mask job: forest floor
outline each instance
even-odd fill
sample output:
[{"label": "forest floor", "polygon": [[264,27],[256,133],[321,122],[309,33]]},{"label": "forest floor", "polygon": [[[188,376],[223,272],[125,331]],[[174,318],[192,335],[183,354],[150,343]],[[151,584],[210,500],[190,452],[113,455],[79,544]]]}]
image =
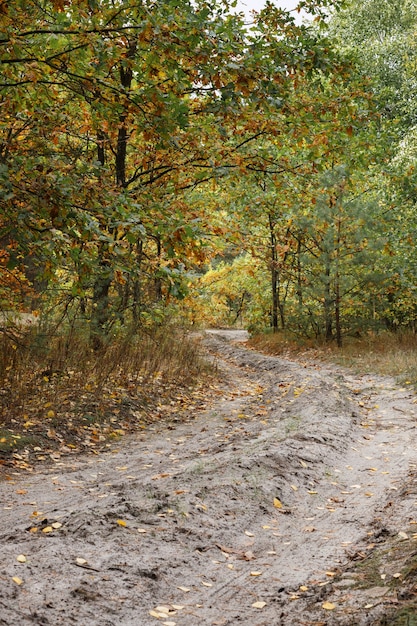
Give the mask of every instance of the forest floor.
[{"label": "forest floor", "polygon": [[356,374],[330,364],[267,356],[244,348],[244,331],[208,331],[203,341],[220,374],[217,382],[207,386],[205,404],[162,419],[137,434],[125,436],[104,453],[59,458],[55,462],[38,464],[32,473],[15,467],[0,479],[1,524],[0,599],[0,624],[14,625],[147,626],[244,625],[248,626],[417,625],[417,398],[412,389],[399,387],[392,378]]}]

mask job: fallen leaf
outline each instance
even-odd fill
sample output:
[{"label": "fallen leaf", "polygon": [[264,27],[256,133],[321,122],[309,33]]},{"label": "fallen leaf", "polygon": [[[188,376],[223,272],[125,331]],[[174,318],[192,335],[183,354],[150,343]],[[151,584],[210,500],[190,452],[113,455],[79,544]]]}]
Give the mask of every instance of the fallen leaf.
[{"label": "fallen leaf", "polygon": [[21,563],[23,563],[27,562],[27,559],[25,555],[22,554],[17,556],[17,561]]},{"label": "fallen leaf", "polygon": [[250,574],[252,576],[256,576],[254,577],[262,575],[262,572],[260,571],[251,571]]},{"label": "fallen leaf", "polygon": [[407,540],[409,538],[407,534],[405,532],[401,531],[398,533],[398,537],[402,540]]},{"label": "fallen leaf", "polygon": [[154,480],[157,480],[168,477],[172,474],[169,473],[161,473],[159,474],[155,475],[150,479]]},{"label": "fallen leaf", "polygon": [[14,582],[18,585],[20,585],[24,582],[20,578],[16,576],[12,578],[13,582]]},{"label": "fallen leaf", "polygon": [[209,582],[202,581],[201,585],[202,583],[202,585],[207,587],[211,587],[214,585],[211,583],[207,583]]},{"label": "fallen leaf", "polygon": [[167,622],[163,622],[163,626],[176,626],[176,622],[169,621]]},{"label": "fallen leaf", "polygon": [[83,565],[87,563],[87,560],[83,558],[79,557],[76,558],[76,563],[79,565]]},{"label": "fallen leaf", "polygon": [[172,607],[173,609],[177,610],[181,610],[185,608],[185,606],[183,605],[177,605],[173,604]]},{"label": "fallen leaf", "polygon": [[273,503],[274,507],[277,508],[283,508],[283,506],[281,502],[278,498],[274,498]]},{"label": "fallen leaf", "polygon": [[322,608],[326,610],[333,610],[335,609],[335,605],[332,603],[327,601],[323,603]]},{"label": "fallen leaf", "polygon": [[149,613],[151,616],[159,619],[160,618],[160,614],[157,612],[153,610],[149,610]]},{"label": "fallen leaf", "polygon": [[252,607],[257,609],[261,609],[265,607],[267,603],[262,601],[258,601],[254,603],[253,602]]},{"label": "fallen leaf", "polygon": [[156,608],[155,606],[155,611],[162,613],[164,613],[168,614],[170,611],[171,610],[170,607],[166,606],[157,606]]},{"label": "fallen leaf", "polygon": [[52,528],[54,529],[58,529],[62,527],[63,525],[63,524],[59,522],[55,522],[51,524]]},{"label": "fallen leaf", "polygon": [[299,590],[304,592],[307,591],[308,591],[308,587],[304,585],[303,585],[299,587]]},{"label": "fallen leaf", "polygon": [[187,593],[191,590],[188,588],[183,586],[179,586],[178,589],[186,593]]},{"label": "fallen leaf", "polygon": [[139,529],[141,528],[137,529],[137,532],[142,534],[147,533],[147,530],[143,529]]},{"label": "fallen leaf", "polygon": [[249,531],[245,531],[245,535],[247,535],[249,537],[253,537],[255,536],[254,533],[253,533]]},{"label": "fallen leaf", "polygon": [[44,533],[48,533],[53,532],[53,530],[52,526],[46,526],[46,527],[42,529],[43,534]]},{"label": "fallen leaf", "polygon": [[126,521],[119,519],[116,522],[119,526],[126,527],[127,525]]}]

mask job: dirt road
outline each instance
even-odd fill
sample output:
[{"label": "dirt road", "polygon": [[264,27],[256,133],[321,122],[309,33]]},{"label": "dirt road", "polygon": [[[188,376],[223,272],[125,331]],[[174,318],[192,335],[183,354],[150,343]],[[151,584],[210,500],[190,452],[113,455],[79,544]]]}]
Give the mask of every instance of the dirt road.
[{"label": "dirt road", "polygon": [[373,625],[397,606],[407,581],[407,594],[413,593],[402,569],[417,546],[417,489],[414,478],[417,466],[417,396],[386,378],[354,375],[329,365],[288,361],[251,352],[235,341],[244,339],[244,334],[213,330],[204,340],[219,369],[221,384],[206,390],[210,409],[191,413],[180,423],[159,423],[138,436],[126,438],[107,454],[60,461],[33,474],[16,473],[0,484],[1,511],[0,624],[15,625],[145,626],[248,625]]}]

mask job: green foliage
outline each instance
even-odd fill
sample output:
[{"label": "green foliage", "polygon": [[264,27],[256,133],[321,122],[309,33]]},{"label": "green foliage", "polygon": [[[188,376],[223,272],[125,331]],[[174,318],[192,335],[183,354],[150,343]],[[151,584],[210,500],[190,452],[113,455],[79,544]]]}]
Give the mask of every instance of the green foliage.
[{"label": "green foliage", "polygon": [[[289,329],[341,343],[343,336],[369,326],[414,327],[416,318],[414,287],[417,277],[413,251],[415,236],[415,120],[414,89],[416,61],[414,0],[350,2],[304,1],[298,4],[316,17],[313,25],[298,26],[289,13],[268,2],[248,29],[241,15],[232,13],[233,2],[159,0],[116,7],[111,0],[23,2],[19,0],[2,9],[0,104],[0,299],[4,309],[41,308],[46,319],[53,313],[58,321],[74,319],[88,329],[93,347],[99,351],[119,328],[144,328],[155,321],[162,325],[177,303],[193,323]],[[331,6],[335,9],[328,27],[324,21]]]}]

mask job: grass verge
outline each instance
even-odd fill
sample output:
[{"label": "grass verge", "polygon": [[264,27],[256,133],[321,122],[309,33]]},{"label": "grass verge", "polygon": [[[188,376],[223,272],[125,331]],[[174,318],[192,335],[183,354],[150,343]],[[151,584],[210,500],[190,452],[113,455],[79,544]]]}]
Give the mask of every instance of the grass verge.
[{"label": "grass verge", "polygon": [[202,384],[210,374],[209,367],[203,358],[197,342],[175,328],[159,329],[141,334],[116,338],[98,352],[91,351],[87,338],[80,334],[55,335],[35,329],[22,329],[0,334],[0,464],[30,469],[35,461],[57,460],[65,455],[88,450],[94,452],[111,445],[126,433],[143,430],[150,423],[159,419],[179,420],[186,410],[204,402]]},{"label": "grass verge", "polygon": [[370,373],[393,376],[403,383],[407,382],[417,387],[417,335],[410,333],[387,333],[371,334],[358,338],[346,338],[343,347],[339,348],[333,343],[322,344],[311,340],[298,340],[282,333],[257,335],[249,340],[248,345],[254,349],[270,354],[279,355],[290,358],[301,358],[331,362],[354,370],[360,373]]}]

